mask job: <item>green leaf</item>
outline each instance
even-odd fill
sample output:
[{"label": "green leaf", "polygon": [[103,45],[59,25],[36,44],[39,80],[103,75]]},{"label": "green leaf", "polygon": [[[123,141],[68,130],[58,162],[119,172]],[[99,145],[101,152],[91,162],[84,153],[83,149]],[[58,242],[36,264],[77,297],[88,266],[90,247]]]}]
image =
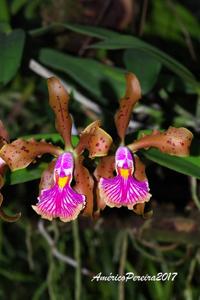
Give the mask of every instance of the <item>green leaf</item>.
[{"label": "green leaf", "polygon": [[58,28],[65,28],[72,31],[78,33],[105,40],[90,46],[88,46],[92,48],[109,49],[115,50],[120,49],[137,49],[138,51],[142,51],[151,56],[158,62],[162,64],[181,78],[185,81],[187,81],[192,85],[194,89],[200,90],[200,85],[196,80],[193,74],[184,66],[176,60],[167,54],[155,47],[135,37],[127,35],[123,35],[113,31],[102,28],[97,27],[93,27],[81,25],[74,25],[66,23],[54,23],[49,26],[36,29],[28,32],[32,35],[36,36],[44,34],[49,31]]},{"label": "green leaf", "polygon": [[121,97],[124,92],[125,86],[124,70],[118,68],[114,68],[100,63],[92,59],[79,58],[66,54],[60,52],[52,49],[45,48],[41,50],[39,58],[40,62],[59,71],[61,71],[73,78],[74,80],[91,93],[99,99],[103,104],[107,104],[107,100],[103,96],[104,88],[107,87],[107,88],[115,91],[117,97]]},{"label": "green leaf", "polygon": [[25,282],[23,283],[30,282],[34,282],[35,280],[33,276],[25,274],[20,272],[16,272],[12,269],[13,270],[9,269],[11,270],[5,270],[1,268],[0,270],[0,274],[2,277],[0,278],[5,277],[7,279],[12,281],[13,282]]},{"label": "green leaf", "polygon": [[12,0],[11,5],[10,3],[10,7],[12,15],[13,15],[17,14],[28,1],[29,0]]},{"label": "green leaf", "polygon": [[47,168],[48,164],[46,163],[40,163],[35,167],[31,166],[24,169],[18,170],[8,174],[6,177],[6,181],[11,185],[20,184],[18,183],[23,183],[35,180],[40,178],[43,171]]},{"label": "green leaf", "polygon": [[135,49],[140,50],[148,54],[149,54],[158,61],[185,81],[188,81],[195,89],[199,89],[200,87],[199,83],[196,80],[193,74],[184,66],[176,60],[167,54],[153,46],[143,41],[138,38],[131,36],[121,35],[121,37],[116,38],[112,38],[106,39],[93,45],[89,46],[91,48],[116,50],[121,49]]},{"label": "green leaf", "polygon": [[180,157],[165,154],[156,149],[151,148],[153,149],[145,150],[141,150],[142,154],[148,159],[159,164],[160,165],[168,168],[183,174],[195,177],[199,179],[200,179],[200,156],[196,156]]},{"label": "green leaf", "polygon": [[64,28],[71,31],[75,32],[79,34],[87,35],[93,37],[102,39],[107,38],[116,37],[116,39],[119,35],[118,33],[102,28],[97,27],[93,27],[84,25],[80,25],[76,24],[77,25],[66,23],[56,23],[56,22],[48,26],[42,27],[32,30],[29,31],[29,34],[35,37],[36,36],[40,36],[46,33],[55,29]]},{"label": "green leaf", "polygon": [[0,22],[2,22],[9,23],[10,21],[10,17],[8,7],[7,1],[5,0],[0,0]]},{"label": "green leaf", "polygon": [[161,63],[153,57],[152,56],[152,55],[141,50],[135,49],[129,49],[124,52],[124,57],[123,57],[125,65],[127,70],[134,73],[138,78],[141,83],[143,94],[147,93],[152,89],[156,82],[160,71],[161,69]]},{"label": "green leaf", "polygon": [[159,36],[164,39],[170,40],[174,40],[185,44],[185,37],[182,31],[186,30],[191,37],[199,39],[199,32],[200,28],[198,20],[192,14],[183,4],[179,4],[174,1],[170,3],[166,1],[160,0],[153,0],[152,4],[150,17],[145,25],[144,33],[148,34],[152,34]]},{"label": "green leaf", "polygon": [[41,134],[29,135],[21,137],[23,139],[27,140],[33,138],[36,140],[41,140],[43,139],[47,141],[52,141],[50,142],[57,144],[55,143],[59,143],[62,142],[63,144],[63,140],[61,136],[57,133],[51,133],[49,134]]},{"label": "green leaf", "polygon": [[1,69],[0,76],[0,84],[6,85],[15,75],[17,71],[20,66],[25,39],[25,34],[23,30],[19,29],[13,31],[9,34],[0,33],[0,71]]},{"label": "green leaf", "polygon": [[[26,140],[30,139],[41,140],[43,139],[47,141],[50,141],[55,144],[59,143],[63,143],[64,146],[64,144],[63,140],[60,134],[56,133],[43,133],[45,134],[41,134],[29,135],[21,137],[21,138]],[[78,136],[72,136],[72,145],[75,147],[77,144],[79,140]]]}]

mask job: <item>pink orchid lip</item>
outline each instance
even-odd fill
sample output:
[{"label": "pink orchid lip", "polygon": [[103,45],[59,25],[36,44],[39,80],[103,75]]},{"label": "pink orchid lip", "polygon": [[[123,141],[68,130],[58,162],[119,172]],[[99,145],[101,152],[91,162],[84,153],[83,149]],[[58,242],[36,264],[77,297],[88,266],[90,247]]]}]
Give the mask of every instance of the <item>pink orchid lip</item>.
[{"label": "pink orchid lip", "polygon": [[36,206],[32,206],[34,210],[44,218],[50,220],[54,218],[60,218],[63,222],[67,222],[75,219],[83,208],[85,207],[85,196],[76,192],[71,188],[70,184],[72,180],[73,176],[74,163],[73,156],[71,152],[65,152],[59,156],[56,162],[54,170],[54,184],[51,188],[42,190],[38,198],[38,202]]},{"label": "pink orchid lip", "polygon": [[147,180],[143,181],[139,181],[133,176],[134,168],[134,161],[132,155],[130,151],[127,147],[119,147],[116,153],[115,158],[115,166],[117,174],[114,178],[101,178],[99,184],[100,195],[108,206],[113,207],[117,207],[126,206],[131,210],[135,204],[149,201],[151,195],[149,192],[149,186]]}]

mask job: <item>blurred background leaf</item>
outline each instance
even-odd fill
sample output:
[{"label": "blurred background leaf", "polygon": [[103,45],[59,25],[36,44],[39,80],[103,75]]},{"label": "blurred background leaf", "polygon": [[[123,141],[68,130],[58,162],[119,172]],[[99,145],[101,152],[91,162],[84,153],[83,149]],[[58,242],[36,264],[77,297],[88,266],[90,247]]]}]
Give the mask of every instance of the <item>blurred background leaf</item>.
[{"label": "blurred background leaf", "polygon": [[42,49],[39,58],[42,63],[50,67],[63,72],[70,76],[84,88],[97,98],[99,102],[105,105],[107,104],[107,100],[103,96],[103,90],[104,86],[106,86],[115,92],[118,99],[122,95],[123,95],[125,87],[124,77],[125,71],[118,68],[114,68],[100,63],[94,60],[90,59],[73,57],[73,56],[66,54],[50,49]]},{"label": "blurred background leaf", "polygon": [[134,72],[140,81],[141,83],[143,95],[149,92],[154,86],[157,80],[159,73],[161,69],[161,63],[154,58],[148,53],[143,52],[142,50],[133,49],[129,49],[124,52],[124,62],[127,70],[131,72]]},{"label": "blurred background leaf", "polygon": [[22,54],[24,46],[25,38],[25,34],[23,30],[19,29],[17,29],[8,34],[2,33],[0,32],[0,68],[1,69],[0,76],[0,84],[3,85],[7,84],[15,75],[21,63]]}]

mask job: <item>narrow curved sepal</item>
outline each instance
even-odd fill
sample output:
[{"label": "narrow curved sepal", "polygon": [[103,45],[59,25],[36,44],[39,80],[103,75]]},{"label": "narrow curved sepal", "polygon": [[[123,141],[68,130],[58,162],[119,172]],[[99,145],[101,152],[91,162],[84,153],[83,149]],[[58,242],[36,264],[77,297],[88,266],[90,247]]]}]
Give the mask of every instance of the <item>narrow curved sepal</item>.
[{"label": "narrow curved sepal", "polygon": [[94,181],[87,168],[83,166],[83,162],[84,156],[80,156],[75,159],[75,161],[74,178],[76,183],[74,187],[75,191],[86,196],[86,203],[85,207],[80,215],[92,218],[93,216],[94,200],[93,189],[94,185]]},{"label": "narrow curved sepal", "polygon": [[181,128],[169,127],[167,131],[162,132],[158,131],[153,131],[151,135],[146,135],[133,142],[132,144],[128,145],[128,148],[133,152],[143,148],[146,149],[153,147],[159,149],[161,152],[166,153],[170,155],[181,156],[189,156],[190,146],[193,138],[193,134],[187,129],[182,127]]},{"label": "narrow curved sepal", "polygon": [[80,155],[86,148],[89,152],[89,157],[91,158],[103,156],[107,155],[107,154],[112,143],[112,139],[110,135],[103,130],[100,126],[100,121],[97,120],[85,128],[80,135],[80,139],[76,149],[77,154]]},{"label": "narrow curved sepal", "polygon": [[3,196],[0,192],[0,217],[3,221],[10,222],[14,222],[18,221],[21,216],[21,213],[18,213],[12,216],[8,216],[3,210],[1,206],[3,201]]},{"label": "narrow curved sepal", "polygon": [[133,176],[134,170],[134,163],[133,158],[130,152],[127,147],[119,147],[116,153],[115,158],[115,168],[118,175],[113,178],[101,178],[99,184],[99,190],[100,196],[105,202],[107,206],[114,207],[128,206],[128,209],[133,209],[134,205],[138,203],[143,203],[149,201],[151,195],[149,192],[148,180],[139,181]]},{"label": "narrow curved sepal", "polygon": [[[115,157],[113,156],[107,156],[101,158],[95,170],[94,175],[98,183],[100,179],[102,177],[109,178],[113,178],[114,174],[115,166]],[[99,189],[97,185],[96,192],[97,210],[98,211],[103,210],[106,206],[106,204],[103,197],[100,196]]]},{"label": "narrow curved sepal", "polygon": [[9,222],[13,223],[11,222],[16,222],[20,219],[21,215],[21,213],[16,213],[16,214],[12,216],[8,216],[2,209],[1,207],[0,209],[0,218],[4,221]]},{"label": "narrow curved sepal", "polygon": [[120,106],[115,115],[115,123],[117,130],[118,134],[122,141],[124,141],[124,139],[128,125],[129,124],[132,112],[135,105],[141,97],[141,89],[140,84],[136,76],[132,73],[128,73],[126,76],[126,91],[125,95],[120,101]]},{"label": "narrow curved sepal", "polygon": [[47,153],[51,154],[55,156],[58,156],[63,150],[53,145],[43,141],[38,142],[32,139],[27,141],[20,139],[18,139],[9,144],[4,145],[0,151],[0,156],[6,163],[12,171],[19,169],[21,169],[26,167],[39,156],[44,154]]},{"label": "narrow curved sepal", "polygon": [[47,80],[48,85],[49,97],[49,103],[56,116],[56,120],[55,122],[57,131],[60,133],[64,140],[65,144],[65,146],[70,148],[71,146],[71,137],[72,121],[68,108],[69,100],[69,96],[67,92],[58,78],[52,77]]},{"label": "narrow curved sepal", "polygon": [[60,218],[61,221],[66,222],[76,219],[79,214],[85,206],[85,196],[74,191],[71,187],[72,176],[73,176],[74,163],[72,154],[70,152],[66,152],[61,154],[56,161],[53,174],[54,182],[53,186],[46,189],[41,190],[36,206],[31,206],[35,211],[45,219],[51,220],[54,218]]}]

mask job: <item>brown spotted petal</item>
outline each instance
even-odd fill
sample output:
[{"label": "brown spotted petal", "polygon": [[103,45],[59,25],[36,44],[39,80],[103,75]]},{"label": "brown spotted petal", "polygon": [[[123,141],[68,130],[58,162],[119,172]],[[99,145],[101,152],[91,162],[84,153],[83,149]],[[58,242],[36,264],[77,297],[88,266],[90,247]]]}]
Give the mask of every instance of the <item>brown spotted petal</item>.
[{"label": "brown spotted petal", "polygon": [[122,141],[124,141],[124,139],[126,132],[131,116],[131,114],[135,105],[141,97],[141,88],[139,82],[137,78],[134,74],[130,73],[129,72],[126,76],[126,91],[125,95],[120,101],[120,106],[118,110],[115,115],[115,122],[118,134]]},{"label": "brown spotted petal", "polygon": [[[102,177],[108,178],[112,178],[114,176],[113,173],[115,169],[115,156],[105,156],[107,157],[102,157],[99,162],[96,169],[95,170],[94,175],[97,181],[98,183],[100,179]],[[106,206],[106,204],[103,199],[99,194],[99,190],[98,186],[96,190],[97,202],[97,211],[103,210]]]},{"label": "brown spotted petal", "polygon": [[75,163],[74,178],[76,182],[74,189],[80,194],[82,194],[86,196],[86,205],[82,212],[83,217],[84,216],[91,217],[93,216],[93,191],[94,181],[87,168],[85,166],[84,168],[83,161],[84,157],[82,156],[80,156],[75,159]]},{"label": "brown spotted petal", "polygon": [[[137,180],[142,181],[147,180],[146,174],[145,171],[145,166],[137,155],[134,155],[135,163],[135,168],[134,175]],[[137,203],[133,208],[133,210],[136,214],[144,216],[145,203]]]},{"label": "brown spotted petal", "polygon": [[68,110],[69,96],[67,92],[64,88],[60,81],[56,78],[52,77],[48,79],[48,81],[49,101],[50,105],[56,116],[56,128],[63,138],[66,146],[67,147],[71,148],[71,134],[72,122],[71,117]]},{"label": "brown spotted petal", "polygon": [[151,147],[153,147],[157,148],[162,152],[172,155],[181,156],[185,156],[189,155],[189,151],[193,135],[188,129],[181,127],[182,128],[169,127],[167,131],[163,132],[157,131],[153,131],[152,134],[144,136],[128,146],[130,150],[134,152],[138,150],[143,148],[147,149]]},{"label": "brown spotted petal", "polygon": [[54,182],[54,170],[56,162],[56,160],[54,160],[50,162],[46,170],[44,170],[43,174],[42,174],[39,186],[40,193],[42,190],[49,189],[53,186]]},{"label": "brown spotted petal", "polygon": [[8,142],[9,142],[9,135],[3,124],[1,120],[0,121],[0,148],[5,144]]},{"label": "brown spotted petal", "polygon": [[76,151],[79,156],[82,153],[85,148],[89,151],[89,157],[91,158],[103,156],[107,155],[107,154],[112,143],[112,139],[110,135],[105,132],[101,127],[100,129],[100,121],[95,121],[85,128],[85,130],[81,133],[79,142],[76,148]]},{"label": "brown spotted petal", "polygon": [[135,162],[135,166],[133,167],[135,167],[134,176],[137,180],[142,181],[147,180],[146,174],[145,171],[145,166],[138,156],[136,155],[134,155]]},{"label": "brown spotted petal", "polygon": [[56,147],[53,145],[43,141],[38,142],[32,139],[27,141],[20,139],[18,139],[13,142],[9,144],[4,145],[0,151],[0,156],[6,163],[12,171],[15,170],[27,167],[34,159],[43,154],[48,153],[57,156],[64,151],[58,147]]}]

